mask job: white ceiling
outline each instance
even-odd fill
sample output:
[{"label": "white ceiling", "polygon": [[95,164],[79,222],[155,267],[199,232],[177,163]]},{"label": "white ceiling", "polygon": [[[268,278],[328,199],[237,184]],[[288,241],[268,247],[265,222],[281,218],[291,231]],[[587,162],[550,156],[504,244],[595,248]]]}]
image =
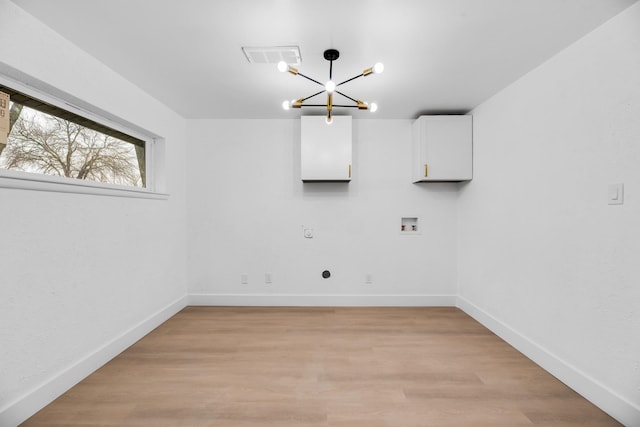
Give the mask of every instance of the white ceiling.
[{"label": "white ceiling", "polygon": [[[281,101],[311,95],[322,88],[302,78],[278,72],[274,64],[249,64],[241,50],[241,46],[268,46],[299,45],[302,56],[301,72],[320,81],[328,80],[328,63],[323,57],[324,49],[333,48],[340,50],[340,58],[334,62],[334,80],[342,82],[381,60],[385,65],[385,73],[361,78],[341,87],[342,91],[352,97],[380,104],[377,118],[415,118],[418,114],[468,111],[627,7],[637,0],[246,0],[12,0],[18,5],[65,37],[186,118],[280,118],[297,117],[300,111],[282,111]],[[348,109],[358,118],[372,117],[372,113]],[[322,109],[304,110],[305,114],[315,112],[322,114]]]}]

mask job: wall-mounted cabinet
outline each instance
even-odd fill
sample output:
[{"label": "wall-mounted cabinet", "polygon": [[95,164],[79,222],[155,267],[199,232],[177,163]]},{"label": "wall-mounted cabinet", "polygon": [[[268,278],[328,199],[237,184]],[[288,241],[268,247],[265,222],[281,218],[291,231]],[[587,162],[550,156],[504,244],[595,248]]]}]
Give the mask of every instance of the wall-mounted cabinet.
[{"label": "wall-mounted cabinet", "polygon": [[301,116],[301,177],[303,182],[314,181],[338,181],[347,182],[351,180],[352,155],[352,116],[334,116],[332,124],[326,124],[324,116]]},{"label": "wall-mounted cabinet", "polygon": [[464,181],[472,179],[472,115],[438,115],[436,116],[421,116],[413,123],[413,182],[444,181]]}]

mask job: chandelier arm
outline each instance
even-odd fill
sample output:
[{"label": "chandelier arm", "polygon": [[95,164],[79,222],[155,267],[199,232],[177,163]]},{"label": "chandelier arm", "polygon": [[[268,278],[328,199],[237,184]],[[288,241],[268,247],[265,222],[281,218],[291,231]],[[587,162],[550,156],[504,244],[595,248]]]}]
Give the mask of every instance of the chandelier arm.
[{"label": "chandelier arm", "polygon": [[[346,105],[336,104],[332,104],[333,107],[348,108],[358,108],[358,105]],[[326,104],[305,104],[301,105],[301,108],[306,107],[326,107]]]},{"label": "chandelier arm", "polygon": [[326,91],[324,90],[322,90],[307,97],[302,99],[302,103],[303,102],[307,100],[324,92]]},{"label": "chandelier arm", "polygon": [[355,99],[341,92],[336,90],[335,92],[341,95],[342,96],[347,98],[351,100],[357,104],[358,101]]},{"label": "chandelier arm", "polygon": [[363,76],[363,74],[359,74],[336,85],[336,87],[342,85],[358,78]]},{"label": "chandelier arm", "polygon": [[324,86],[324,84],[319,82],[318,81],[303,74],[301,73],[296,74],[307,79],[319,85]]}]

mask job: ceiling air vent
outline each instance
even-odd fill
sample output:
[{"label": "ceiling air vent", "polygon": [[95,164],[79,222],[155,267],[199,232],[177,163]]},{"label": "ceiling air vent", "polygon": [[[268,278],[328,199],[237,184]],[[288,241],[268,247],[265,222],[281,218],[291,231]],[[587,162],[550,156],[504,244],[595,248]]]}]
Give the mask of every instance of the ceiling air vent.
[{"label": "ceiling air vent", "polygon": [[301,58],[300,51],[298,46],[277,46],[273,47],[241,47],[249,63],[264,64],[276,64],[281,61],[283,61],[290,65],[299,65],[301,62]]}]

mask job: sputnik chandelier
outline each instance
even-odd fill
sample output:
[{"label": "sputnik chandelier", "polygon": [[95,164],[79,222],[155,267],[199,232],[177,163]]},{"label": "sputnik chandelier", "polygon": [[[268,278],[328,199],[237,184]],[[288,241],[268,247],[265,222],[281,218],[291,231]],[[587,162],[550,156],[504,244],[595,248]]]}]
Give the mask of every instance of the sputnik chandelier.
[{"label": "sputnik chandelier", "polygon": [[[377,63],[372,67],[365,69],[362,73],[337,84],[332,80],[333,62],[339,58],[339,51],[334,49],[329,49],[324,51],[324,58],[330,62],[329,73],[329,79],[326,83],[322,83],[299,72],[297,69],[290,66],[285,61],[280,61],[277,66],[280,72],[288,71],[289,73],[303,77],[323,87],[323,90],[306,97],[290,101],[284,101],[282,104],[283,109],[288,110],[291,108],[314,107],[326,107],[327,111],[326,124],[332,124],[332,110],[337,107],[356,108],[373,112],[377,111],[377,104],[373,103],[369,104],[360,100],[351,97],[338,90],[338,87],[356,79],[362,77],[372,74],[379,74],[383,72],[384,66],[381,62]],[[327,104],[305,104],[305,101],[326,92],[327,94]],[[336,104],[333,103],[333,98],[334,92],[353,102],[353,104],[346,105]]]}]

